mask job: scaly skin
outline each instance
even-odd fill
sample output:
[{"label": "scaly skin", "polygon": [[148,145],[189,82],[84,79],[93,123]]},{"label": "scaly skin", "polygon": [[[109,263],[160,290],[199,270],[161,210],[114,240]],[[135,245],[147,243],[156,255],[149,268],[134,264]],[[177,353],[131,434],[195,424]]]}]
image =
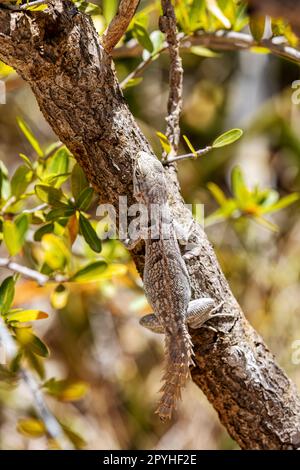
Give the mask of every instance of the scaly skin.
[{"label": "scaly skin", "polygon": [[159,239],[151,239],[150,228],[147,229],[148,235],[145,241],[145,256],[144,283],[146,296],[164,330],[166,350],[166,369],[163,377],[164,383],[161,389],[162,395],[158,405],[157,412],[162,420],[170,418],[178,400],[181,396],[181,390],[190,375],[189,367],[192,362],[193,349],[186,323],[186,315],[191,297],[191,292],[188,272],[181,255],[172,222],[166,223],[169,230],[169,239],[162,238],[162,224],[161,215],[170,220],[169,209],[167,199],[167,186],[162,165],[158,160],[141,151],[137,157],[134,172],[134,193],[137,200],[147,206],[149,214],[151,210],[151,205],[155,204],[159,206]]}]

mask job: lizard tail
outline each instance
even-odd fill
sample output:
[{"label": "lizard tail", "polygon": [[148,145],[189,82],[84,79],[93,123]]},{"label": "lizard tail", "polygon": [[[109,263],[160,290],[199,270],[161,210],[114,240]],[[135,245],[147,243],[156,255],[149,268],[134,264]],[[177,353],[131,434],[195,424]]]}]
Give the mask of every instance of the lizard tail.
[{"label": "lizard tail", "polygon": [[166,349],[166,367],[163,379],[164,383],[161,389],[162,395],[159,401],[156,412],[163,422],[164,421],[171,418],[173,410],[176,409],[177,402],[181,397],[181,390],[185,385],[190,376],[190,371],[189,366],[194,363],[192,359],[193,349],[191,339],[185,324],[176,334],[176,335],[168,333],[165,335]]}]

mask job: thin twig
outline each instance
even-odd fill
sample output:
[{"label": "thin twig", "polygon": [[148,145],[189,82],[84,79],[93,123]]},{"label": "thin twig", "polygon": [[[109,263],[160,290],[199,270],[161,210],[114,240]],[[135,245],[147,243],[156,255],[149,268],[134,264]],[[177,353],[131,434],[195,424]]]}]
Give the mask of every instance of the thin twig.
[{"label": "thin twig", "polygon": [[[292,47],[288,43],[285,37],[279,36],[269,39],[264,39],[258,42],[255,41],[251,35],[244,33],[220,30],[213,33],[209,33],[199,32],[187,38],[185,35],[179,36],[180,40],[180,48],[182,52],[188,52],[191,47],[198,45],[217,50],[231,51],[248,50],[254,47],[260,47],[269,48],[273,54],[279,56],[297,63],[300,63],[300,50]],[[113,55],[114,59],[139,56],[142,52],[142,48],[137,42],[132,40],[125,46],[119,47],[113,51]]]},{"label": "thin twig", "polygon": [[213,147],[212,146],[208,146],[203,149],[197,150],[194,155],[194,153],[190,153],[178,156],[170,157],[169,156],[165,163],[164,161],[163,163],[166,164],[172,163],[183,160],[193,158],[195,159],[206,154],[210,151],[211,151]]},{"label": "thin twig", "polygon": [[15,273],[20,274],[26,278],[36,281],[40,286],[44,286],[47,282],[51,282],[61,283],[65,282],[69,279],[62,275],[56,275],[52,277],[45,275],[37,271],[12,261],[8,258],[0,258],[0,267],[4,267],[14,272]]},{"label": "thin twig", "polygon": [[120,40],[126,31],[135,13],[138,6],[140,0],[120,0],[119,8],[117,13],[102,36],[102,43],[105,50],[109,53],[111,52]]},{"label": "thin twig", "polygon": [[[173,6],[171,0],[162,0],[162,4],[163,16],[160,17],[160,28],[163,33],[165,33],[169,51],[170,59],[169,80],[169,84],[168,115],[166,119],[167,124],[166,135],[171,145],[171,150],[169,154],[170,158],[174,157],[177,153],[180,137],[180,126],[179,122],[182,109],[183,74],[182,63],[179,48],[180,43],[179,42],[176,18],[175,11]],[[162,156],[166,159],[167,155]]]},{"label": "thin twig", "polygon": [[38,6],[43,4],[47,4],[48,0],[34,0],[34,1],[19,5],[14,5],[9,3],[1,4],[0,6],[13,11],[23,11],[28,9],[31,7],[33,7]]},{"label": "thin twig", "polygon": [[151,55],[145,60],[139,63],[137,67],[120,83],[120,86],[123,90],[129,82],[139,76],[146,68],[149,65],[163,52],[168,48],[166,47],[162,47],[162,48],[155,52],[155,54]]},{"label": "thin twig", "polygon": [[[33,398],[35,408],[43,422],[49,436],[57,442],[61,449],[69,449],[73,448],[65,437],[61,426],[49,409],[46,403],[40,387],[31,373],[22,366],[19,371],[19,374],[21,378],[27,386],[30,391]],[[0,317],[0,344],[5,350],[6,359],[10,360],[14,359],[18,352],[18,349],[16,343],[7,328],[1,316]]]}]

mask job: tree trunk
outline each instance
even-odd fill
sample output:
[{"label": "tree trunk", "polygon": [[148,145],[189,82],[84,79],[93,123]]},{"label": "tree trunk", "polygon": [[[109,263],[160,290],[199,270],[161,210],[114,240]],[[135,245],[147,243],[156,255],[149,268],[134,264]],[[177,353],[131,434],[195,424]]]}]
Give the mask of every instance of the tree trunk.
[{"label": "tree trunk", "polygon": [[[133,203],[132,186],[132,158],[140,149],[152,153],[150,146],[135,122],[123,98],[113,69],[111,57],[102,48],[90,18],[78,12],[72,3],[67,1],[53,0],[48,10],[43,12],[11,13],[6,10],[0,10],[0,58],[15,69],[30,85],[45,117],[61,140],[72,152],[100,197],[100,202],[113,204],[118,212],[118,196],[127,195],[129,204]],[[277,364],[261,339],[245,319],[221,271],[212,248],[201,227],[196,227],[194,236],[201,249],[201,255],[188,262],[194,298],[207,295],[224,302],[223,311],[234,315],[234,320],[218,322],[218,333],[201,329],[192,333],[196,356],[196,366],[192,369],[193,380],[204,392],[218,413],[222,422],[232,437],[245,449],[295,449],[300,447],[300,400],[295,387]],[[174,217],[191,218],[190,214],[184,207],[177,180],[175,168],[169,167],[168,172],[170,195],[170,204]],[[143,245],[133,255],[139,271],[143,270]]]}]

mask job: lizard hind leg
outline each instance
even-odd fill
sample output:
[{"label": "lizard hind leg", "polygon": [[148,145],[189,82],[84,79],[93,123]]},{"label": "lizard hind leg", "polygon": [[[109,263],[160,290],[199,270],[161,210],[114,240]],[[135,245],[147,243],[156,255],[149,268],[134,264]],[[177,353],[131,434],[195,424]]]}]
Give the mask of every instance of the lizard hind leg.
[{"label": "lizard hind leg", "polygon": [[156,412],[162,421],[165,421],[171,418],[173,410],[175,410],[179,399],[181,398],[181,391],[190,377],[190,371],[189,367],[192,363],[192,358],[193,352],[191,340],[189,334],[185,325],[175,336],[167,332],[165,337],[166,345],[166,367],[163,379],[164,383],[161,389],[162,395],[159,401]]}]

